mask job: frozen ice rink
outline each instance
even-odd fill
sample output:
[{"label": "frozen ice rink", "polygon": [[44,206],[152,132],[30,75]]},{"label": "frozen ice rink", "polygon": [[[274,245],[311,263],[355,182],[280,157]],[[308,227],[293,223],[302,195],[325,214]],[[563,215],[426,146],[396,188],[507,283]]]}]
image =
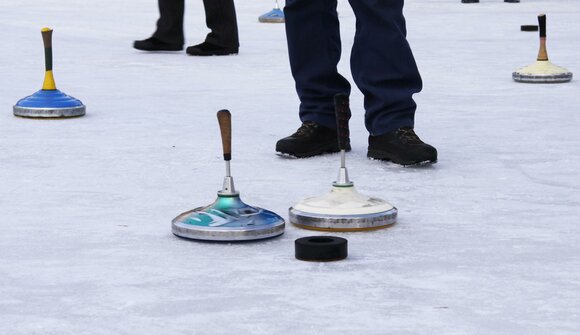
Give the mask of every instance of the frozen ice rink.
[{"label": "frozen ice rink", "polygon": [[[289,68],[283,24],[261,24],[257,17],[273,8],[273,0],[237,0],[241,48],[238,56],[195,58],[182,52],[146,54],[132,49],[132,40],[148,38],[158,15],[156,1],[1,0],[0,5],[0,271],[0,334],[565,334],[580,334],[580,79],[580,0],[524,0],[519,4],[507,4],[500,0],[481,0],[480,4],[461,5],[460,0],[407,0],[405,12],[410,42],[424,80],[424,91],[417,95],[416,131],[439,150],[439,163],[427,168],[408,168],[366,159],[367,133],[363,123],[362,94],[353,86],[351,132],[353,151],[347,155],[349,172],[360,192],[385,198],[399,208],[399,222],[389,229],[362,233],[334,233],[349,240],[349,259],[333,263],[310,263],[294,260],[294,239],[317,233],[288,226],[283,237],[256,243],[216,244],[186,241],[171,235],[170,221],[181,212],[213,202],[221,185],[224,171],[216,112],[225,107],[233,114],[233,174],[244,201],[288,216],[288,208],[300,199],[328,191],[338,169],[339,155],[297,160],[275,156],[275,142],[298,128],[298,102]],[[87,116],[76,119],[47,121],[17,118],[11,114],[15,101],[40,89],[45,70],[40,28],[53,27],[54,70],[57,87],[87,104]],[[537,14],[546,12],[548,20],[548,49],[551,61],[576,73],[571,83],[547,85],[519,84],[510,79],[513,70],[536,61],[538,33],[520,32],[520,24],[537,24]],[[186,45],[201,43],[206,33],[202,1],[186,1]],[[342,73],[350,79],[348,58],[354,32],[354,16],[346,0],[339,0],[343,46]]]}]

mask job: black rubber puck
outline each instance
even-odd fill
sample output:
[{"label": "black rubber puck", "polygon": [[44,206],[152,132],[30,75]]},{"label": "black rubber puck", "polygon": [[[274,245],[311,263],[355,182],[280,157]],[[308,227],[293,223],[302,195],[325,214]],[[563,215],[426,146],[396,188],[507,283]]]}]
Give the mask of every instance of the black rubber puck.
[{"label": "black rubber puck", "polygon": [[530,32],[538,31],[539,29],[538,25],[522,25],[521,27],[521,31]]},{"label": "black rubber puck", "polygon": [[305,237],[295,240],[295,257],[300,260],[307,261],[313,261],[324,262],[341,260],[346,258],[348,254],[347,240],[343,238],[332,236],[312,236],[308,237]]}]

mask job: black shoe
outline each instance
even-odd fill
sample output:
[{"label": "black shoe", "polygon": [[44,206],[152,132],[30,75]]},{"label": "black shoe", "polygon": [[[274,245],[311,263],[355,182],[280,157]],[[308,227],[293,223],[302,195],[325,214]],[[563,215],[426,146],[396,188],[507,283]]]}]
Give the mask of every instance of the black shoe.
[{"label": "black shoe", "polygon": [[429,163],[435,163],[437,160],[437,150],[430,145],[423,142],[414,132],[412,128],[408,127],[403,127],[391,132],[378,136],[369,136],[369,144],[367,156],[371,158],[390,161],[397,164],[404,165],[419,165]]},{"label": "black shoe", "polygon": [[[328,128],[317,124],[311,121],[305,121],[295,133],[278,141],[276,145],[276,151],[282,154],[290,155],[299,158],[309,157],[328,153],[339,152],[337,133],[335,129]],[[350,143],[349,142],[347,145],[346,152],[351,150]]]},{"label": "black shoe", "polygon": [[171,44],[163,42],[154,37],[149,38],[144,40],[134,41],[134,48],[139,50],[148,51],[179,51],[183,49],[183,46],[179,45]]},{"label": "black shoe", "polygon": [[520,0],[504,0],[504,2],[509,3],[520,3]]},{"label": "black shoe", "polygon": [[202,43],[194,46],[191,46],[186,49],[186,53],[193,56],[212,56],[227,55],[238,54],[238,48],[226,48],[215,45],[207,42]]},{"label": "black shoe", "polygon": [[479,0],[463,0],[460,2],[465,3],[479,3]]}]

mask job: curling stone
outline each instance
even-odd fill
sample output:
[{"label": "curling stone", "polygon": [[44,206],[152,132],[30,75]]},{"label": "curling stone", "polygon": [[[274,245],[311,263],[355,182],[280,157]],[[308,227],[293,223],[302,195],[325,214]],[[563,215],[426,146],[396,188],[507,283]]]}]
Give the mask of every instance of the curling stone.
[{"label": "curling stone", "polygon": [[172,232],[177,236],[190,239],[212,241],[244,241],[270,238],[284,234],[285,222],[283,218],[273,212],[257,207],[250,206],[244,203],[240,198],[239,192],[235,190],[233,178],[230,171],[231,151],[231,113],[226,110],[221,110],[217,114],[221,132],[223,148],[223,155],[226,166],[226,175],[224,179],[222,190],[218,192],[215,202],[207,206],[199,207],[179,215],[172,222]]},{"label": "curling stone", "polygon": [[283,11],[279,8],[278,0],[276,0],[275,7],[270,11],[260,16],[259,17],[259,22],[266,23],[284,23],[285,19]]},{"label": "curling stone", "polygon": [[533,64],[519,69],[512,73],[512,77],[516,82],[531,83],[560,83],[572,81],[573,74],[565,68],[552,64],[548,58],[546,43],[547,36],[546,31],[546,15],[541,13],[538,17],[539,24],[540,46],[537,61]]},{"label": "curling stone", "polygon": [[85,105],[79,100],[64,93],[56,88],[55,82],[52,69],[53,65],[52,50],[52,29],[44,27],[41,31],[45,52],[45,77],[42,89],[18,101],[13,107],[13,113],[15,116],[35,118],[62,118],[77,117],[85,115],[86,109]]},{"label": "curling stone", "polygon": [[337,121],[338,139],[341,158],[341,165],[337,181],[333,183],[331,191],[321,196],[306,198],[289,209],[289,219],[291,223],[299,227],[307,229],[329,231],[358,231],[385,228],[395,223],[397,216],[397,210],[394,206],[382,199],[371,197],[358,193],[353,184],[349,179],[346,165],[345,152],[349,139],[348,122],[351,116],[348,95],[339,93],[335,98],[335,106]]}]

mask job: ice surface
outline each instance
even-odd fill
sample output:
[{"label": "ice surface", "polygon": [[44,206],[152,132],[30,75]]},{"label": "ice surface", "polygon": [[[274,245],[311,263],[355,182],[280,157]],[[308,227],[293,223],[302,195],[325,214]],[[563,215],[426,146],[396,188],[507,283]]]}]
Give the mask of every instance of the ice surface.
[{"label": "ice surface", "polygon": [[[224,174],[216,112],[227,107],[233,114],[233,174],[245,202],[275,211],[287,218],[287,209],[297,200],[329,191],[339,165],[339,155],[301,160],[281,159],[274,154],[275,141],[298,128],[297,101],[287,59],[283,24],[260,24],[257,17],[273,7],[273,1],[236,1],[242,48],[238,56],[201,58],[187,57],[184,52],[147,54],[131,49],[132,40],[149,37],[157,17],[156,1],[5,0],[0,2],[0,107],[0,334],[580,334],[580,148],[579,80],[559,85],[518,84],[510,79],[513,70],[534,62],[537,51],[537,33],[520,33],[520,24],[535,24],[537,13],[548,13],[549,56],[554,63],[580,74],[580,0],[524,0],[519,4],[506,4],[499,0],[484,0],[478,5],[462,5],[459,0],[406,0],[406,13],[410,41],[424,79],[424,91],[416,97],[419,107],[415,124],[420,137],[439,148],[440,162],[430,168],[410,169],[367,159],[361,93],[353,89],[351,131],[353,150],[347,157],[350,174],[360,192],[384,198],[399,208],[399,223],[390,229],[367,233],[335,234],[349,239],[349,259],[325,264],[296,261],[293,256],[294,239],[316,233],[289,226],[283,237],[258,243],[214,244],[189,242],[170,235],[170,221],[181,212],[213,202]],[[42,84],[44,64],[40,29],[45,25],[54,28],[54,68],[57,87],[87,104],[87,115],[80,119],[54,121],[14,118],[11,106],[19,99],[36,91]],[[202,41],[206,32],[201,1],[187,1],[185,23],[188,46]],[[354,16],[346,0],[339,0],[344,55],[339,68],[349,78],[348,51],[353,42]]]}]

